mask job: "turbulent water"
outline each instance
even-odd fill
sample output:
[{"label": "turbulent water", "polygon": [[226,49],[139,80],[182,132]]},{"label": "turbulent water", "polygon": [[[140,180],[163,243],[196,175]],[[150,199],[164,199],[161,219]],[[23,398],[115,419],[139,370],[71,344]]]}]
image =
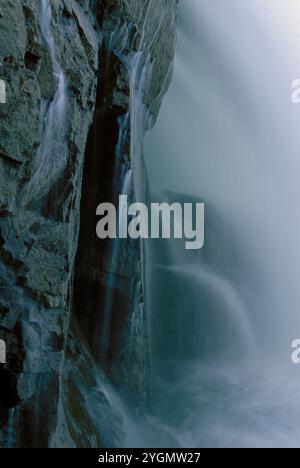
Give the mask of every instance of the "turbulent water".
[{"label": "turbulent water", "polygon": [[148,247],[147,282],[148,302],[151,318],[152,381],[153,413],[148,419],[141,444],[153,446],[198,447],[300,447],[300,431],[298,422],[300,417],[300,369],[291,363],[291,341],[300,336],[300,215],[299,211],[300,153],[300,107],[291,103],[291,82],[300,75],[300,7],[297,1],[229,0],[222,5],[216,0],[186,0],[181,2],[179,31],[173,81],[164,102],[156,130],[147,136],[146,155],[152,197],[181,201],[188,198],[206,203],[206,245],[198,254],[186,253],[181,242],[152,241]]}]

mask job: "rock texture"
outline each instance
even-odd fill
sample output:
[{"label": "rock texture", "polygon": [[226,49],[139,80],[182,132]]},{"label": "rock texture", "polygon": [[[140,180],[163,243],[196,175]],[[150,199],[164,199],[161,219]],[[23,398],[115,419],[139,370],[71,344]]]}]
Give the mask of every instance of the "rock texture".
[{"label": "rock texture", "polygon": [[[149,367],[145,297],[142,285],[143,267],[143,248],[139,243],[127,242],[117,246],[95,240],[96,206],[103,201],[115,200],[124,187],[132,199],[145,197],[146,181],[143,168],[142,143],[143,132],[154,123],[171,75],[176,17],[176,0],[51,0],[51,27],[57,60],[66,80],[66,107],[60,135],[62,146],[48,145],[43,164],[36,158],[45,139],[50,106],[59,94],[59,80],[41,24],[41,0],[0,0],[0,77],[7,83],[7,103],[0,106],[0,337],[7,342],[8,364],[1,372],[4,390],[0,398],[0,446],[31,447],[94,447],[121,446],[125,439],[125,430],[113,386],[135,411],[142,411],[148,400]],[[107,398],[108,387],[114,397]]]}]

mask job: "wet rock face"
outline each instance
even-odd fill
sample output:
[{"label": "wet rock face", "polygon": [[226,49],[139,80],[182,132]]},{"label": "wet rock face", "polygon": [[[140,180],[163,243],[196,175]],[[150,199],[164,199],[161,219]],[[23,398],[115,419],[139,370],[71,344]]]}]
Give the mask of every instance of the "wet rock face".
[{"label": "wet rock face", "polygon": [[[1,371],[11,397],[0,398],[0,446],[32,447],[109,445],[109,441],[96,426],[84,400],[94,397],[88,393],[105,378],[96,371],[101,365],[116,386],[129,396],[136,387],[136,393],[131,403],[139,408],[146,403],[149,371],[146,325],[147,320],[142,285],[141,245],[129,242],[118,249],[118,256],[111,262],[111,247],[106,243],[99,243],[95,236],[95,208],[98,203],[116,199],[134,157],[141,161],[141,152],[134,149],[142,139],[143,132],[154,122],[170,78],[176,18],[176,0],[0,0],[0,78],[6,81],[6,104],[0,104],[0,336],[7,344],[7,365]],[[106,337],[106,348],[101,353],[95,344],[103,322],[97,310],[105,308],[109,283],[114,297],[110,327]],[[64,116],[60,129],[47,136],[47,129],[53,120],[52,109],[61,109],[62,94],[64,98]],[[129,184],[130,197],[134,199],[139,191],[134,180],[143,181],[143,172],[140,168]],[[113,419],[118,420],[102,394],[98,407]],[[50,29],[47,33],[47,15],[41,13],[42,3],[51,5]],[[134,324],[130,348],[126,344],[130,325]],[[65,89],[57,72],[56,61],[65,79]],[[85,434],[79,424],[83,419],[91,434]],[[61,141],[61,145],[51,144],[53,139]],[[137,126],[133,116],[141,116]],[[52,36],[55,54],[50,50]]]},{"label": "wet rock face", "polygon": [[[96,21],[89,8],[89,2],[59,1],[52,2],[52,17],[51,26],[55,45],[57,60],[63,68],[67,83],[66,115],[63,124],[62,133],[65,139],[64,153],[57,154],[50,150],[44,155],[51,160],[51,170],[40,174],[37,186],[42,190],[24,204],[24,196],[37,172],[38,163],[35,159],[45,131],[43,105],[47,108],[54,98],[59,83],[54,74],[52,57],[41,28],[41,3],[35,0],[0,0],[0,78],[6,81],[6,104],[0,105],[0,332],[0,336],[7,342],[8,362],[6,373],[10,386],[18,397],[0,402],[3,429],[1,443],[5,445],[7,437],[7,409],[18,404],[14,412],[15,446],[47,446],[50,432],[54,429],[59,384],[58,377],[62,358],[67,324],[69,316],[70,282],[77,245],[79,222],[79,205],[81,193],[81,178],[86,140],[94,109],[97,81],[99,34],[96,29]],[[63,159],[66,163],[57,171],[58,161]],[[44,419],[42,431],[38,423]]]}]

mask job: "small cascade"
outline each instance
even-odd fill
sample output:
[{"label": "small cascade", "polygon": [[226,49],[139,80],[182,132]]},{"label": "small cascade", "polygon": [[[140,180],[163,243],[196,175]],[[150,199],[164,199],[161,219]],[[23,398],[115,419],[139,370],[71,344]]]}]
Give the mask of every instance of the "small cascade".
[{"label": "small cascade", "polygon": [[57,88],[54,96],[51,102],[43,98],[41,102],[41,114],[43,126],[42,139],[34,159],[33,168],[33,175],[26,192],[23,197],[23,205],[29,205],[32,200],[43,197],[46,192],[50,190],[52,183],[56,180],[59,173],[64,169],[66,158],[66,143],[64,131],[65,116],[67,101],[67,87],[65,75],[58,61],[55,43],[51,27],[52,17],[52,10],[50,0],[41,0],[39,14],[42,37],[51,57],[54,77],[57,83]]},{"label": "small cascade", "polygon": [[[218,325],[223,328],[223,333],[226,334],[226,324],[230,325],[230,329],[235,329],[235,333],[231,331],[230,335],[233,340],[234,351],[236,352],[237,341],[241,344],[240,348],[240,352],[245,351],[249,356],[254,356],[257,349],[257,345],[252,326],[249,319],[249,313],[239,294],[238,290],[230,281],[203,265],[192,264],[194,265],[185,264],[172,267],[160,267],[167,273],[178,277],[180,282],[185,282],[189,285],[195,285],[195,288],[191,288],[188,295],[189,300],[189,304],[197,309],[200,317],[203,307],[203,299],[199,303],[199,296],[202,290],[208,295],[215,298],[216,302],[220,302],[223,306],[219,307],[215,304],[214,309],[219,314]],[[211,343],[215,342],[211,329],[210,334]],[[182,309],[181,314],[186,313]],[[201,335],[200,327],[199,331]]]},{"label": "small cascade", "polygon": [[141,375],[143,374],[145,364],[144,359],[145,353],[140,351],[145,350],[148,343],[145,331],[146,322],[144,305],[143,300],[143,286],[141,281],[132,280],[131,294],[132,300],[131,307],[132,313],[129,325],[126,354],[128,366],[133,361],[139,370]]},{"label": "small cascade", "polygon": [[[105,365],[107,357],[107,352],[109,344],[111,321],[111,314],[114,297],[114,291],[117,284],[118,262],[121,249],[125,241],[119,238],[119,233],[117,233],[117,239],[110,239],[111,245],[111,249],[108,262],[107,271],[109,277],[104,304],[103,311],[102,328],[100,340],[100,362]],[[114,177],[114,182],[115,188],[113,193],[119,195],[130,195],[132,180],[132,170],[130,166],[128,169],[122,160],[123,149],[127,139],[129,118],[129,114],[126,114],[119,118],[119,137],[115,152]],[[120,206],[119,208],[121,211],[117,213],[117,217],[123,217],[122,210],[126,211],[126,207]],[[120,179],[123,184],[120,189],[119,187]]]}]

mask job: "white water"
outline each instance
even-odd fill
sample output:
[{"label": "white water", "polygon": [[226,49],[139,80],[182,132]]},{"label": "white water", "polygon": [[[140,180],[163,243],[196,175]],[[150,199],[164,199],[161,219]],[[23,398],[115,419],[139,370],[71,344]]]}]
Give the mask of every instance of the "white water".
[{"label": "white water", "polygon": [[23,204],[28,204],[35,198],[40,198],[51,186],[51,181],[56,179],[58,175],[63,169],[65,165],[65,158],[66,144],[64,132],[66,106],[67,100],[67,87],[65,75],[58,61],[56,48],[52,30],[52,9],[50,0],[40,0],[39,13],[41,32],[46,46],[50,54],[52,63],[54,76],[57,81],[57,88],[53,100],[49,102],[43,98],[41,102],[41,113],[43,124],[43,131],[41,143],[35,156],[33,176],[24,195]]},{"label": "white water", "polygon": [[291,341],[300,336],[300,158],[300,107],[293,105],[290,98],[292,81],[300,76],[300,3],[294,0],[228,0],[222,3],[217,0],[185,0],[181,2],[178,42],[174,76],[155,130],[147,137],[146,154],[150,183],[158,192],[166,189],[188,194],[206,203],[206,244],[204,250],[192,257],[185,252],[181,244],[167,246],[159,242],[152,243],[148,249],[152,265],[147,267],[148,297],[152,318],[152,362],[154,414],[148,421],[144,435],[147,446],[212,447],[300,447],[300,368],[291,364]]}]

